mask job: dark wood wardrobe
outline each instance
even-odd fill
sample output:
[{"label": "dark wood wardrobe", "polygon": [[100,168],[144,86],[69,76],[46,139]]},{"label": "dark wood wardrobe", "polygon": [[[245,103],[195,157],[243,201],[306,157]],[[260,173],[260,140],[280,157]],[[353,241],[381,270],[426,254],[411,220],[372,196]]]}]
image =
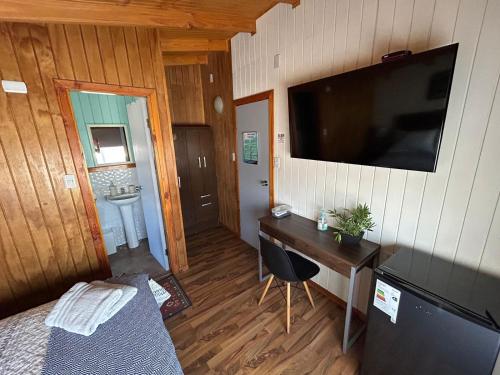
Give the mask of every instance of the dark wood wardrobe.
[{"label": "dark wood wardrobe", "polygon": [[189,125],[183,126],[175,125],[173,129],[176,160],[185,234],[189,235],[218,225],[217,179],[216,175],[214,145],[211,128],[207,126],[197,126]]}]

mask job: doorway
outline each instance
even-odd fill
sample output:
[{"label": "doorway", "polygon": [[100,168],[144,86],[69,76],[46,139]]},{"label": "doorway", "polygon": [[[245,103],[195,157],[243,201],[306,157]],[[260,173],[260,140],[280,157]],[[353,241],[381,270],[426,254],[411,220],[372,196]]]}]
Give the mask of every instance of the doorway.
[{"label": "doorway", "polygon": [[274,204],[273,151],[274,139],[273,90],[240,99],[234,101],[236,118],[236,148],[238,156],[239,207],[240,225],[240,238],[258,250],[259,247],[258,228],[258,219],[268,214],[270,209]]},{"label": "doorway", "polygon": [[160,276],[169,270],[166,242],[150,131],[148,126],[149,118],[145,97],[119,95],[114,93],[70,90],[70,98],[77,127],[80,145],[83,152],[98,216],[105,249],[113,276],[140,272],[149,273],[152,277]]},{"label": "doorway", "polygon": [[[112,275],[111,257],[117,253],[121,246],[138,258],[126,259],[121,263],[129,267],[126,272],[136,265],[133,272],[165,273],[171,268],[174,273],[184,269],[179,264],[179,257],[185,257],[185,250],[176,239],[174,226],[179,223],[170,219],[177,215],[172,195],[179,192],[171,191],[169,174],[173,168],[164,155],[169,153],[169,148],[162,135],[165,131],[160,126],[160,114],[155,90],[75,81],[55,80],[55,85],[72,157],[75,165],[78,184],[74,180],[73,187],[79,187],[86,212],[96,252],[100,265],[100,278]],[[111,225],[106,213],[98,208],[103,203],[115,206],[114,219],[119,218],[119,225]],[[88,95],[83,101],[87,117],[79,113],[73,99],[74,95]],[[141,269],[141,252],[153,261],[144,264],[155,264],[155,270]],[[132,211],[133,220],[127,220],[125,211]],[[101,174],[95,182],[92,174],[97,172]],[[130,234],[131,228],[135,229],[136,238]],[[118,268],[113,274],[120,272],[123,268]],[[76,119],[80,115],[83,121]]]}]

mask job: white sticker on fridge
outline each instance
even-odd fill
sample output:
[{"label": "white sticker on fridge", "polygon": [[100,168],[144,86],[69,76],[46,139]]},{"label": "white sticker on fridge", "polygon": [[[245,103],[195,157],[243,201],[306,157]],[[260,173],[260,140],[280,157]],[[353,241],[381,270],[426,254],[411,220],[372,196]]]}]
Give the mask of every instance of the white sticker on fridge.
[{"label": "white sticker on fridge", "polygon": [[402,292],[384,282],[378,279],[377,279],[375,288],[374,299],[373,305],[385,313],[389,315],[392,323],[396,323],[396,321],[401,293]]}]

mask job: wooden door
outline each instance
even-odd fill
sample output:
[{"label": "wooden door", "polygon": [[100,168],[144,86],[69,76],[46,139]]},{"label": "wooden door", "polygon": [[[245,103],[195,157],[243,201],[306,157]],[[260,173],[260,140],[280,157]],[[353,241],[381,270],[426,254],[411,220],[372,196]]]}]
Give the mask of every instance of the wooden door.
[{"label": "wooden door", "polygon": [[215,156],[213,140],[211,129],[207,127],[198,129],[201,156],[202,162],[203,188],[203,193],[201,196],[200,214],[199,219],[203,226],[208,227],[213,226],[218,224],[218,210],[217,187],[217,178],[215,164]]},{"label": "wooden door", "polygon": [[193,190],[190,175],[188,155],[187,142],[188,137],[186,129],[181,127],[174,127],[173,131],[174,133],[174,145],[175,149],[178,180],[181,202],[184,227],[186,234],[190,234],[195,230],[197,221],[195,203],[193,200]]},{"label": "wooden door", "polygon": [[202,203],[202,198],[204,194],[203,171],[203,163],[200,142],[200,136],[198,127],[186,127],[187,160],[190,178],[189,182],[191,186],[191,200],[194,208],[196,219],[196,226],[189,234],[196,232],[204,228],[200,228],[200,223],[202,211],[200,208]]},{"label": "wooden door", "polygon": [[186,235],[192,234],[211,227],[218,225],[217,181],[215,163],[215,155],[212,135],[210,127],[176,126],[174,130],[174,140],[178,175],[180,179],[180,186],[181,200],[185,231]]}]

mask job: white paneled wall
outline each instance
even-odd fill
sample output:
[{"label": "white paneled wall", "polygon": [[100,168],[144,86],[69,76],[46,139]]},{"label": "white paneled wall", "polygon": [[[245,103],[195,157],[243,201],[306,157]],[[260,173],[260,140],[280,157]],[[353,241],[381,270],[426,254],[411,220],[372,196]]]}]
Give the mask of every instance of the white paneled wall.
[{"label": "white paneled wall", "polygon": [[[405,245],[444,257],[489,272],[500,274],[500,98],[498,86],[500,71],[500,0],[302,0],[297,8],[284,4],[277,5],[258,20],[255,35],[239,33],[232,40],[234,98],[239,98],[270,89],[275,89],[275,133],[285,133],[286,142],[275,144],[275,156],[281,157],[281,167],[275,170],[275,194],[277,202],[291,204],[297,214],[315,219],[320,208],[352,207],[358,202],[366,202],[372,211],[378,227],[367,236],[369,240],[381,243],[385,251],[392,252],[396,245]],[[452,43],[460,43],[449,107],[436,173],[429,173],[294,159],[290,158],[287,97],[287,87],[334,74],[377,63],[383,54],[403,49],[417,52]],[[345,297],[346,279],[323,267],[316,281],[341,297]],[[358,288],[363,292],[359,307],[365,309],[368,275],[362,273]],[[280,67],[275,69],[273,63],[275,54],[280,54]]]}]

